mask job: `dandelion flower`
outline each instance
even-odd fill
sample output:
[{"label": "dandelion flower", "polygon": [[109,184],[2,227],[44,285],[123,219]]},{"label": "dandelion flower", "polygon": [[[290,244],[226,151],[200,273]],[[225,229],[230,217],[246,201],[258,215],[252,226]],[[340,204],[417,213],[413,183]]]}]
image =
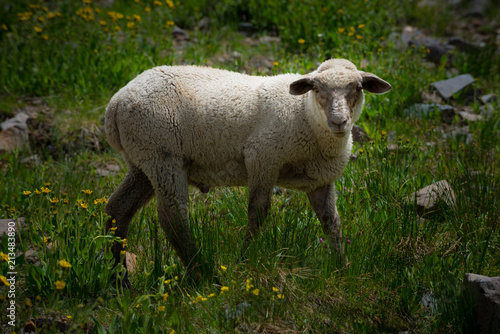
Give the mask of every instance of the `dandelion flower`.
[{"label": "dandelion flower", "polygon": [[358,34],[359,35],[356,35],[357,40],[358,39],[362,39],[363,37],[362,36]]},{"label": "dandelion flower", "polygon": [[161,6],[163,4],[159,1],[157,0],[153,2],[155,3],[154,4],[158,6]]},{"label": "dandelion flower", "polygon": [[59,280],[55,282],[55,287],[57,290],[61,290],[65,288],[66,284],[64,281],[61,281]]},{"label": "dandelion flower", "polygon": [[214,293],[212,293],[208,295],[209,298],[214,297],[217,295]]},{"label": "dandelion flower", "polygon": [[88,204],[84,203],[80,203],[81,208],[86,209],[88,209]]},{"label": "dandelion flower", "polygon": [[8,254],[2,253],[4,252],[0,252],[0,262],[7,261],[9,261],[9,258]]},{"label": "dandelion flower", "polygon": [[49,182],[47,182],[43,184],[45,185],[43,186],[47,187],[51,185],[51,183]]},{"label": "dandelion flower", "polygon": [[365,24],[359,24],[358,27],[360,29],[364,29],[365,28]]},{"label": "dandelion flower", "polygon": [[165,280],[164,283],[167,284],[171,283],[172,280],[171,279],[169,280]]},{"label": "dandelion flower", "polygon": [[87,190],[82,190],[82,192],[88,195],[91,195],[93,191],[89,190],[91,189],[85,189]]},{"label": "dandelion flower", "polygon": [[115,26],[115,30],[119,32],[121,31],[121,30],[120,26],[116,25],[118,26]]},{"label": "dandelion flower", "polygon": [[40,193],[42,192],[37,189],[35,189],[35,194],[38,194],[36,195],[40,194],[42,194]]},{"label": "dandelion flower", "polygon": [[70,319],[71,321],[72,317],[71,315],[67,315],[66,317],[69,321]]},{"label": "dandelion flower", "polygon": [[274,287],[272,287],[272,289],[274,292],[278,292],[280,290],[278,288]]},{"label": "dandelion flower", "polygon": [[355,32],[355,27],[351,26],[350,29],[351,32]]},{"label": "dandelion flower", "polygon": [[343,33],[345,30],[345,28],[338,28],[338,32],[341,33]]},{"label": "dandelion flower", "polygon": [[25,305],[28,307],[32,307],[32,303],[30,299],[28,297],[25,301]]},{"label": "dandelion flower", "polygon": [[10,283],[7,280],[5,276],[0,275],[0,280],[5,286],[10,287]]},{"label": "dandelion flower", "polygon": [[273,66],[278,66],[279,64],[279,62],[275,61],[274,63],[273,61]]},{"label": "dandelion flower", "polygon": [[305,42],[306,41],[302,38],[298,39],[298,41],[299,44],[304,44]]},{"label": "dandelion flower", "polygon": [[59,199],[55,197],[48,200],[53,204],[60,202],[59,201]]},{"label": "dandelion flower", "polygon": [[69,268],[73,266],[67,261],[65,260],[60,260],[59,262],[58,260],[59,265],[63,268]]},{"label": "dandelion flower", "polygon": [[222,265],[221,264],[221,269],[225,272],[227,269],[227,267],[226,267]]},{"label": "dandelion flower", "polygon": [[133,22],[127,22],[127,26],[129,29],[133,29],[135,27],[135,23]]},{"label": "dandelion flower", "polygon": [[47,194],[51,192],[51,191],[50,189],[45,187],[41,187],[41,192],[45,194]]},{"label": "dandelion flower", "polygon": [[167,21],[166,24],[167,28],[171,26],[175,25],[175,22],[173,21]]},{"label": "dandelion flower", "polygon": [[283,299],[284,297],[284,295],[283,294],[279,294],[277,295],[278,299]]},{"label": "dandelion flower", "polygon": [[256,295],[257,297],[259,295],[260,289],[254,289],[253,291],[252,289],[252,294]]},{"label": "dandelion flower", "polygon": [[161,305],[163,306],[159,306],[158,309],[158,311],[163,312],[161,311],[165,311],[165,306]]},{"label": "dandelion flower", "polygon": [[150,12],[151,10],[151,8],[150,7],[146,7],[145,10],[146,12]]},{"label": "dandelion flower", "polygon": [[120,251],[121,256],[122,255],[126,255],[126,251],[125,250],[121,250],[123,251]]},{"label": "dandelion flower", "polygon": [[36,298],[37,301],[41,301],[42,299],[40,295],[37,295]]},{"label": "dandelion flower", "polygon": [[229,287],[225,286],[222,286],[221,289],[221,294],[223,294],[225,292],[229,291]]},{"label": "dandelion flower", "polygon": [[164,303],[167,299],[169,295],[168,293],[165,293],[162,295],[163,298]]},{"label": "dandelion flower", "polygon": [[141,22],[141,17],[139,15],[135,14],[133,14],[133,18],[138,22]]},{"label": "dandelion flower", "polygon": [[23,194],[27,196],[31,194],[31,191],[26,190],[28,191],[23,191]]},{"label": "dandelion flower", "polygon": [[99,21],[100,25],[105,26],[107,25],[107,22],[105,20],[101,20]]},{"label": "dandelion flower", "polygon": [[42,39],[47,40],[49,39],[48,35],[44,34],[40,37],[42,37]]},{"label": "dandelion flower", "polygon": [[174,5],[172,1],[170,0],[166,0],[166,3],[169,8],[172,9],[174,8]]},{"label": "dandelion flower", "polygon": [[386,131],[382,131],[381,134],[383,136],[384,136],[388,133]]},{"label": "dandelion flower", "polygon": [[43,31],[43,28],[41,27],[36,26],[34,27],[35,31],[39,33]]}]

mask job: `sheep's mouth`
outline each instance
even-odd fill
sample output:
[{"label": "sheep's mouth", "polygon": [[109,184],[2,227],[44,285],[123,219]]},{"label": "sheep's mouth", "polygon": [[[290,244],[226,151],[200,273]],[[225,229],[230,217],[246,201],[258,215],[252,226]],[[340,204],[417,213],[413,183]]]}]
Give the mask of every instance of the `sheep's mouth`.
[{"label": "sheep's mouth", "polygon": [[349,131],[340,131],[332,130],[332,134],[336,137],[338,138],[342,138],[345,137],[348,132]]}]

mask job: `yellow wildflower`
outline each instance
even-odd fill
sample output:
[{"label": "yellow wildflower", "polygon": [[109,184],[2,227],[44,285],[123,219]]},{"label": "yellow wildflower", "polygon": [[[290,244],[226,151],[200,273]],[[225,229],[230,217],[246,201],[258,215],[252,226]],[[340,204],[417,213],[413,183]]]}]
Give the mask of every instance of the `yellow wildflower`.
[{"label": "yellow wildflower", "polygon": [[278,292],[280,290],[278,288],[274,287],[272,287],[272,289],[274,292]]},{"label": "yellow wildflower", "polygon": [[339,9],[338,8],[337,13],[342,14],[343,13],[343,9]]},{"label": "yellow wildflower", "polygon": [[169,280],[165,280],[164,283],[167,284],[171,283],[172,280],[171,279]]},{"label": "yellow wildflower", "polygon": [[169,334],[174,334],[175,332],[175,330],[173,328]]},{"label": "yellow wildflower", "polygon": [[42,39],[47,40],[49,39],[48,35],[44,34],[40,37],[42,37]]},{"label": "yellow wildflower", "polygon": [[363,37],[360,35],[356,35],[357,40],[358,39],[362,39]]},{"label": "yellow wildflower", "polygon": [[284,297],[284,295],[283,294],[279,294],[276,296],[280,299],[283,299]]},{"label": "yellow wildflower", "polygon": [[351,32],[355,32],[355,27],[351,26],[350,29]]},{"label": "yellow wildflower", "polygon": [[135,27],[135,23],[133,22],[127,22],[127,26],[129,29],[133,29]]},{"label": "yellow wildflower", "polygon": [[44,235],[43,239],[45,244],[48,245],[49,243],[49,241]]},{"label": "yellow wildflower", "polygon": [[41,301],[42,299],[40,295],[37,295],[36,298],[37,301]]},{"label": "yellow wildflower", "polygon": [[146,7],[145,10],[146,12],[150,12],[151,10],[151,8],[150,7]]},{"label": "yellow wildflower", "polygon": [[59,199],[55,197],[48,200],[53,204],[60,202],[59,201]]},{"label": "yellow wildflower", "polygon": [[0,280],[5,286],[9,287],[10,285],[10,284],[7,280],[5,276],[0,275]]},{"label": "yellow wildflower", "polygon": [[153,2],[155,3],[154,4],[158,6],[161,6],[163,4],[159,1],[157,0]]},{"label": "yellow wildflower", "polygon": [[388,133],[386,131],[382,131],[381,134],[383,136],[384,136]]},{"label": "yellow wildflower", "polygon": [[55,13],[57,17],[62,17],[62,16],[61,12],[58,11]]},{"label": "yellow wildflower", "polygon": [[139,3],[141,1],[139,0],[135,0],[136,3]]},{"label": "yellow wildflower", "polygon": [[212,293],[207,296],[209,297],[214,297],[217,295],[214,293]]},{"label": "yellow wildflower", "polygon": [[66,204],[70,203],[69,202],[69,200],[67,199],[63,199],[63,203]]},{"label": "yellow wildflower", "polygon": [[93,191],[89,190],[91,189],[85,189],[87,190],[82,190],[82,192],[88,195],[91,195]]},{"label": "yellow wildflower", "polygon": [[121,31],[121,30],[120,26],[116,25],[118,26],[115,26],[115,30],[119,32]]},{"label": "yellow wildflower", "polygon": [[133,14],[134,19],[138,22],[141,22],[141,17],[139,15]]},{"label": "yellow wildflower", "polygon": [[113,232],[118,228],[116,227],[112,227],[109,229]]},{"label": "yellow wildflower", "polygon": [[172,9],[174,8],[174,5],[172,1],[170,0],[166,0],[166,3],[169,8]]},{"label": "yellow wildflower", "polygon": [[67,261],[65,260],[60,260],[59,262],[58,260],[59,265],[63,268],[69,268],[73,266]]},{"label": "yellow wildflower", "polygon": [[55,287],[57,290],[61,290],[65,288],[66,284],[64,281],[61,281],[59,280],[55,282]]},{"label": "yellow wildflower", "polygon": [[37,20],[43,23],[45,19],[42,17],[40,16],[36,19],[39,19]]},{"label": "yellow wildflower", "polygon": [[86,4],[90,4],[91,2],[91,0],[84,0],[82,1]]},{"label": "yellow wildflower", "polygon": [[8,27],[4,24],[1,25],[1,26],[3,30],[7,31],[8,29]]},{"label": "yellow wildflower", "polygon": [[25,305],[28,307],[32,307],[32,303],[30,299],[28,297],[25,301]]},{"label": "yellow wildflower", "polygon": [[66,317],[69,321],[70,319],[71,321],[72,317],[71,315],[67,315]]},{"label": "yellow wildflower", "polygon": [[260,291],[259,289],[255,289],[251,292],[255,295],[258,296]]},{"label": "yellow wildflower", "polygon": [[84,203],[80,203],[81,208],[86,209],[88,208],[88,204]]},{"label": "yellow wildflower", "polygon": [[165,306],[159,306],[158,309],[158,311],[163,312],[161,311],[165,311]]},{"label": "yellow wildflower", "polygon": [[365,28],[365,24],[359,24],[358,27],[360,29],[364,29]]},{"label": "yellow wildflower", "polygon": [[47,182],[43,184],[45,185],[43,186],[47,187],[51,185],[51,183],[49,182]]},{"label": "yellow wildflower", "polygon": [[251,283],[252,279],[247,279],[246,282],[246,290],[247,292],[250,291],[251,288],[254,287]]},{"label": "yellow wildflower", "polygon": [[116,17],[117,19],[121,19],[125,16],[124,15],[120,13],[116,13]]},{"label": "yellow wildflower", "polygon": [[168,293],[165,293],[161,296],[163,297],[163,301],[166,301],[169,295]]},{"label": "yellow wildflower", "polygon": [[225,292],[229,291],[229,287],[225,286],[222,286],[221,289],[221,295]]},{"label": "yellow wildflower", "polygon": [[277,62],[273,62],[273,66],[278,66],[279,64],[279,62],[275,61]]},{"label": "yellow wildflower", "polygon": [[103,20],[101,20],[99,21],[100,25],[105,26],[107,25],[107,22]]},{"label": "yellow wildflower", "polygon": [[349,32],[348,35],[348,36],[352,36],[355,34],[353,32]]},{"label": "yellow wildflower", "polygon": [[34,27],[35,31],[39,33],[43,31],[43,28],[41,27],[36,26]]},{"label": "yellow wildflower", "polygon": [[122,255],[126,255],[126,251],[125,250],[121,250],[123,251],[120,251],[121,256]]},{"label": "yellow wildflower", "polygon": [[2,252],[0,252],[0,262],[7,261],[9,260],[9,258],[8,254],[6,254]]},{"label": "yellow wildflower", "polygon": [[175,25],[175,22],[173,21],[167,21],[166,24],[167,28],[171,26]]},{"label": "yellow wildflower", "polygon": [[341,33],[343,33],[345,30],[345,28],[338,28],[338,32]]},{"label": "yellow wildflower", "polygon": [[28,191],[23,191],[23,194],[27,196],[31,194],[31,191],[26,190]]},{"label": "yellow wildflower", "polygon": [[100,13],[100,9],[98,8],[94,8],[95,12],[99,14]]},{"label": "yellow wildflower", "polygon": [[227,269],[227,267],[226,267],[222,265],[221,264],[221,269],[224,271],[228,270]]},{"label": "yellow wildflower", "polygon": [[299,44],[304,44],[305,42],[306,41],[302,38],[298,39],[298,41]]},{"label": "yellow wildflower", "polygon": [[37,189],[35,189],[35,194],[41,194],[41,192]]},{"label": "yellow wildflower", "polygon": [[41,187],[41,191],[46,194],[50,193],[51,191],[50,189],[45,187]]}]

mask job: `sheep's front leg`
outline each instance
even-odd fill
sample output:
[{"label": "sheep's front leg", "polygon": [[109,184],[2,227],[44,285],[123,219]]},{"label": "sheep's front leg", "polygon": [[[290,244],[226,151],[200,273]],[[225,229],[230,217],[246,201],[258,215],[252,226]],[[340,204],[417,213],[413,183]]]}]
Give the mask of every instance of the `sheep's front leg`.
[{"label": "sheep's front leg", "polygon": [[152,169],[149,175],[155,189],[158,203],[158,215],[160,224],[166,235],[169,241],[185,266],[190,276],[195,279],[198,279],[199,274],[196,267],[200,266],[198,253],[189,223],[187,215],[188,195],[188,185],[187,174],[183,167],[181,159],[172,159],[165,161],[150,163],[149,165]]},{"label": "sheep's front leg", "polygon": [[332,184],[318,188],[308,194],[309,200],[316,214],[322,225],[322,229],[332,248],[339,256],[340,262],[348,262],[344,255],[344,250],[342,244],[342,235],[340,218],[337,211],[336,204],[335,186],[333,182]]},{"label": "sheep's front leg", "polygon": [[[106,206],[106,212],[110,217],[106,223],[106,232],[115,227],[114,235],[123,239],[127,237],[130,223],[135,213],[151,199],[154,194],[153,188],[147,176],[139,169],[131,164],[126,177],[115,192],[110,197]],[[119,253],[123,250],[122,243],[115,242],[112,247],[112,252],[115,259],[115,264],[120,263],[121,254]],[[131,287],[126,276],[123,282],[126,287]],[[123,265],[126,266],[125,260]]]}]

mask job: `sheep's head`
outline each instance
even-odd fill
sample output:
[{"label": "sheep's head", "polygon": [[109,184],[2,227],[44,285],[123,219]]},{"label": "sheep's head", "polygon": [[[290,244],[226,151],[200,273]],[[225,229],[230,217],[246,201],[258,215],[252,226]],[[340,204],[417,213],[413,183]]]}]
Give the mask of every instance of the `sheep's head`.
[{"label": "sheep's head", "polygon": [[290,93],[294,95],[301,95],[311,91],[317,103],[324,112],[326,117],[327,124],[331,132],[338,137],[343,137],[350,132],[354,122],[359,119],[364,101],[364,95],[363,90],[376,94],[382,94],[388,92],[391,88],[390,84],[371,73],[358,71],[354,64],[344,59],[332,59],[321,64],[318,70],[295,81],[290,86]]}]

